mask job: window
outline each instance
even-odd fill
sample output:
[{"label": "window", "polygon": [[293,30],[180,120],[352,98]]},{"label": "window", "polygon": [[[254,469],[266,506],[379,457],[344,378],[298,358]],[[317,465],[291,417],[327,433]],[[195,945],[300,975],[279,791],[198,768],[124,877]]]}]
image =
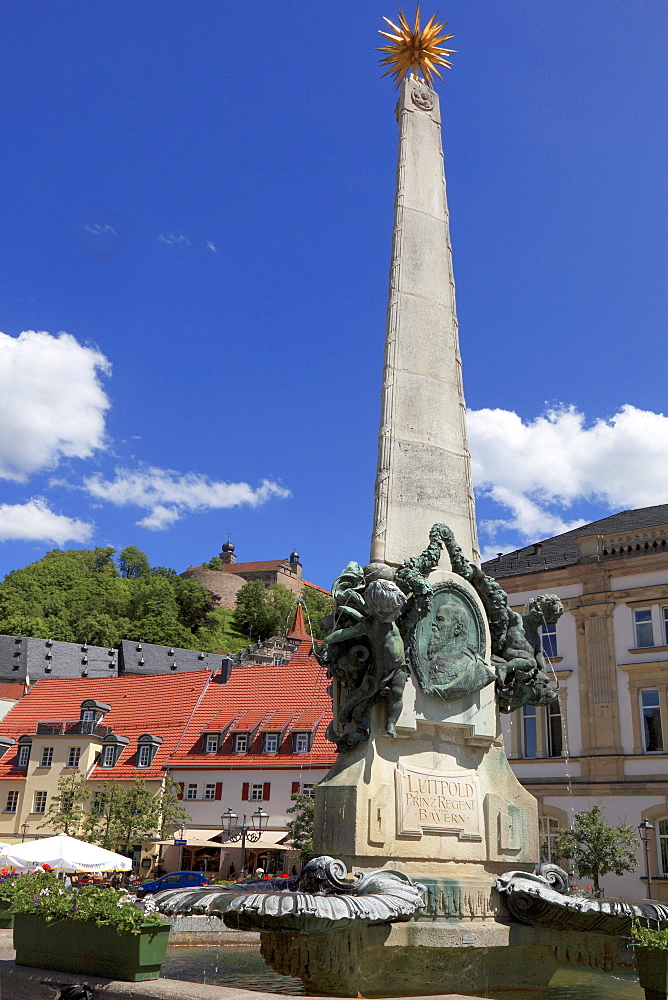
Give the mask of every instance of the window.
[{"label": "window", "polygon": [[73,768],[78,767],[80,759],[81,751],[81,747],[70,747],[68,753],[67,767]]},{"label": "window", "polygon": [[233,739],[233,753],[245,753],[248,751],[249,737],[249,733],[235,733]]},{"label": "window", "polygon": [[635,636],[636,648],[651,647],[654,645],[651,609],[644,610],[635,610],[634,614]]},{"label": "window", "polygon": [[150,766],[152,762],[154,752],[154,748],[149,744],[141,744],[138,749],[138,753],[137,766],[141,768],[146,768]]},{"label": "window", "polygon": [[81,711],[81,722],[96,722],[96,712],[90,709],[86,709]]},{"label": "window", "polygon": [[31,743],[25,743],[20,745],[18,750],[17,767],[20,768],[27,768],[30,756],[31,747]]},{"label": "window", "polygon": [[312,798],[314,797],[314,783],[303,783],[301,789],[302,794],[306,795]]},{"label": "window", "polygon": [[668,819],[664,818],[659,820],[657,824],[658,848],[660,871],[663,876],[668,876]]},{"label": "window", "polygon": [[540,863],[550,863],[555,861],[552,850],[552,842],[559,833],[558,821],[550,817],[540,817],[538,821],[539,829],[539,857]]},{"label": "window", "polygon": [[71,813],[74,802],[74,797],[72,793],[66,793],[61,796],[60,805],[61,803],[61,812],[66,813]]},{"label": "window", "polygon": [[91,803],[91,814],[94,816],[99,816],[102,812],[104,804],[104,798],[102,793],[98,791],[99,792],[95,792],[93,799]]},{"label": "window", "polygon": [[101,767],[111,768],[115,766],[117,749],[116,744],[107,744],[104,748],[102,756]]},{"label": "window", "polygon": [[664,643],[668,646],[668,608],[663,608],[664,632]]},{"label": "window", "polygon": [[44,747],[42,750],[40,762],[40,767],[51,767],[53,760],[53,755],[54,747]]},{"label": "window", "polygon": [[526,705],[522,709],[522,756],[525,758],[536,758],[537,754],[537,729],[536,706]]},{"label": "window", "polygon": [[563,743],[563,735],[561,709],[559,699],[557,698],[546,707],[547,737],[547,753],[549,757],[559,757],[562,755]]},{"label": "window", "polygon": [[34,796],[33,809],[33,813],[46,813],[47,791],[35,791]]},{"label": "window", "polygon": [[15,790],[7,792],[7,795],[5,808],[5,812],[12,813],[16,813],[17,809],[19,796],[19,792]]},{"label": "window", "polygon": [[204,800],[215,800],[215,783],[207,783],[204,787]]},{"label": "window", "polygon": [[659,694],[657,690],[643,690],[641,694],[641,702],[643,742],[645,752],[659,752],[663,751],[663,745]]},{"label": "window", "polygon": [[263,794],[263,786],[262,782],[257,784],[251,784],[249,797],[250,801],[262,801],[264,797]]},{"label": "window", "polygon": [[217,752],[219,748],[219,734],[206,734],[205,739],[204,752],[208,754],[212,754]]},{"label": "window", "polygon": [[194,783],[189,783],[186,787],[186,799],[193,800],[197,799],[198,784]]},{"label": "window", "polygon": [[265,733],[264,738],[263,753],[277,753],[279,748],[279,733]]},{"label": "window", "polygon": [[293,740],[293,752],[297,754],[304,754],[309,752],[309,733],[295,733]]},{"label": "window", "polygon": [[542,625],[541,634],[541,642],[543,655],[550,659],[558,657],[557,646],[556,623]]}]

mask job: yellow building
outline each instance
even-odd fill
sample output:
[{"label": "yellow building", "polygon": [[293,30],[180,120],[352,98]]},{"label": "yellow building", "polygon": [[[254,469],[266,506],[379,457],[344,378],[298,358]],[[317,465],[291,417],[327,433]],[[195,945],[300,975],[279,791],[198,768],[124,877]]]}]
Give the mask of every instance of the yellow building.
[{"label": "yellow building", "polygon": [[[486,562],[482,567],[509,593],[509,603],[519,612],[536,593],[557,593],[566,611],[555,627],[543,628],[543,648],[559,687],[559,702],[545,708],[526,706],[503,720],[508,757],[520,781],[538,798],[543,859],[551,856],[551,840],[558,829],[570,825],[574,813],[599,802],[605,806],[609,822],[637,826],[645,819],[653,826],[649,855],[652,898],[668,901],[668,552],[668,504],[617,514]],[[602,882],[608,895],[642,899],[649,893],[644,860],[639,841],[637,873],[605,877]]]}]

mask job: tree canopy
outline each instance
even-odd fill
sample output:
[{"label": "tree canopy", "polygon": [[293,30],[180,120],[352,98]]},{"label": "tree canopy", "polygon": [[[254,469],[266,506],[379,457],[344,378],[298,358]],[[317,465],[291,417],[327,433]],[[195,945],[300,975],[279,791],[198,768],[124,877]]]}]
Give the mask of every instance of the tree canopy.
[{"label": "tree canopy", "polygon": [[552,842],[552,857],[563,857],[572,862],[579,876],[592,879],[594,890],[598,893],[600,889],[599,878],[611,873],[619,875],[636,870],[637,864],[636,852],[638,844],[638,834],[631,826],[612,826],[606,820],[602,805],[594,805],[589,809],[576,813],[572,828],[561,832]]},{"label": "tree canopy", "polygon": [[114,548],[52,550],[37,562],[9,573],[0,585],[0,634],[18,634],[105,646],[117,646],[123,638],[210,651],[233,652],[249,641],[246,635],[237,636],[228,647],[219,644],[223,639],[220,617],[213,608],[208,591],[195,579],[182,579],[173,569],[162,567],[151,568],[147,556],[135,546],[126,546],[116,561]]},{"label": "tree canopy", "polygon": [[[286,626],[290,627],[296,602],[296,596],[285,587],[279,584],[266,589],[260,581],[250,581],[238,590],[233,621],[236,627],[256,640],[261,640],[278,633]],[[306,606],[307,616],[310,620],[315,638],[321,638],[320,625],[322,618],[332,610],[332,598],[305,585],[300,598]]]}]

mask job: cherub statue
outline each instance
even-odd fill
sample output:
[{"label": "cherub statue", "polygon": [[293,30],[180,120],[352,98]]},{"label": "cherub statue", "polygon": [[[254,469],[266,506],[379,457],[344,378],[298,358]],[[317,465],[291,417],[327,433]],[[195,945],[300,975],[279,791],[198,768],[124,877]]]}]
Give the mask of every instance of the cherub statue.
[{"label": "cherub statue", "polygon": [[[363,606],[360,610],[358,599],[351,602],[351,594],[359,597],[361,580],[357,574],[356,585],[340,588],[340,592],[361,616],[354,624],[333,630],[324,640],[316,654],[320,662],[328,668],[329,675],[341,682],[346,691],[338,713],[339,729],[349,728],[340,735],[332,728],[328,734],[337,744],[338,751],[348,751],[368,738],[370,730],[369,713],[373,704],[381,698],[387,700],[386,734],[396,738],[396,723],[401,712],[403,692],[408,675],[403,640],[395,622],[406,602],[406,597],[393,581],[386,579],[372,579],[363,589]],[[350,580],[351,563],[345,570],[347,584]]]}]

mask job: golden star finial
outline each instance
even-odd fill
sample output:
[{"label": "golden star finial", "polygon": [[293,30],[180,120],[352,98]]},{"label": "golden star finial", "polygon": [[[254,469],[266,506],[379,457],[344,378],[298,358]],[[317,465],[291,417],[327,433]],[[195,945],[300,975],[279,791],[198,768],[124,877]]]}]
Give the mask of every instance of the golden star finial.
[{"label": "golden star finial", "polygon": [[443,79],[436,66],[452,67],[446,57],[456,51],[443,48],[441,43],[453,37],[453,34],[441,34],[448,22],[436,23],[437,14],[433,16],[421,31],[420,24],[420,3],[417,4],[414,27],[411,29],[401,9],[399,9],[400,27],[383,17],[396,34],[379,31],[382,36],[390,40],[391,44],[377,49],[386,55],[380,60],[381,64],[389,67],[383,75],[394,74],[396,88],[404,77],[411,73],[423,75],[428,85],[433,86],[433,74]]}]

